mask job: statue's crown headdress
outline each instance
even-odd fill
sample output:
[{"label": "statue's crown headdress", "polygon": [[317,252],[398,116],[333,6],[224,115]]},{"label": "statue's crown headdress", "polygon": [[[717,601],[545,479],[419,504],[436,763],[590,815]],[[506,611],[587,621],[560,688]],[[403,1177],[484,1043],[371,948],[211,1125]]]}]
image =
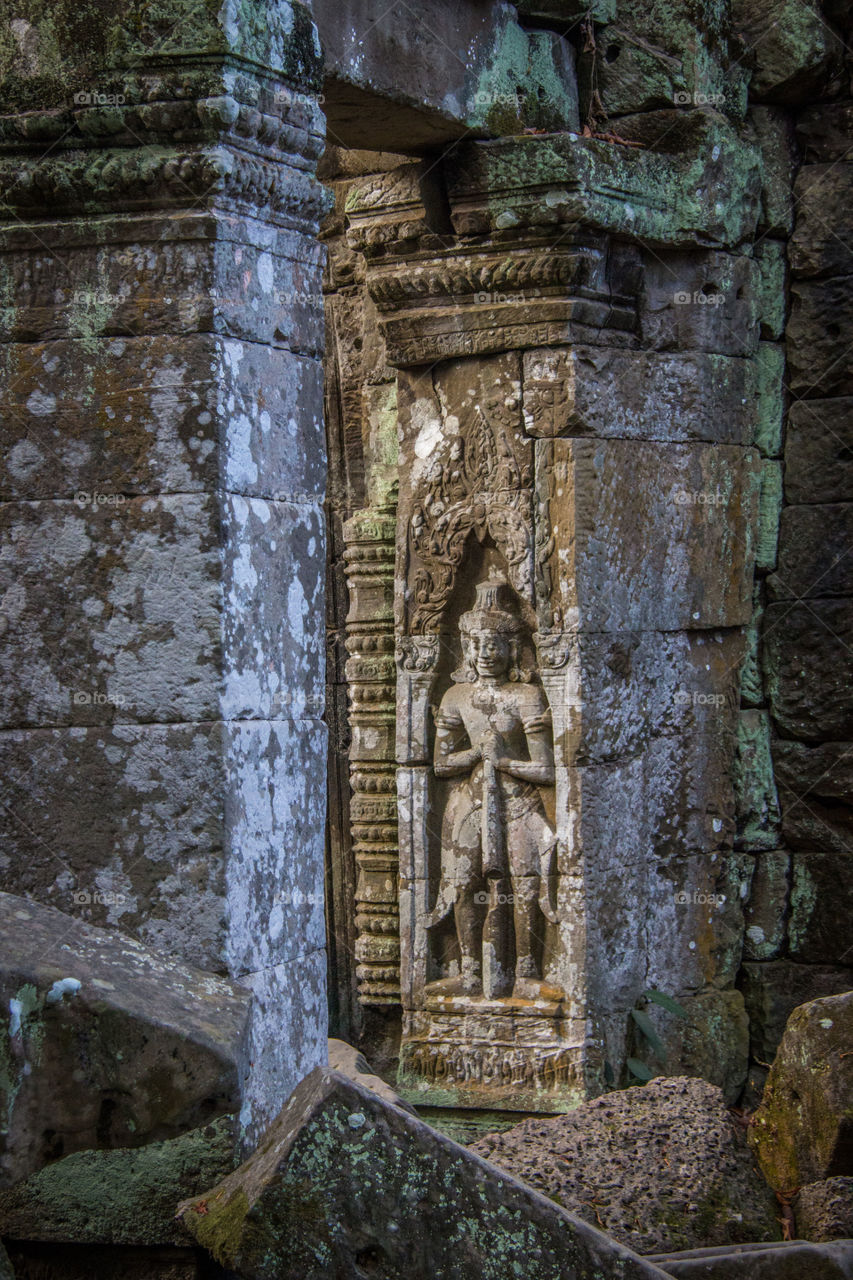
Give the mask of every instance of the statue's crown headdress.
[{"label": "statue's crown headdress", "polygon": [[466,636],[478,630],[490,630],[506,634],[516,634],[523,629],[523,624],[518,612],[510,587],[500,571],[493,569],[487,579],[477,584],[475,604],[471,610],[463,614],[460,620],[460,631]]}]

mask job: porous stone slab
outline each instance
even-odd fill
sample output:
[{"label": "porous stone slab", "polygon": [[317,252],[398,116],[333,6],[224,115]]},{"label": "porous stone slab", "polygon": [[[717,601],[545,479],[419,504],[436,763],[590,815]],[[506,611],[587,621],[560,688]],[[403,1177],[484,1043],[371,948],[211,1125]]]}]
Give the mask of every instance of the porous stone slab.
[{"label": "porous stone slab", "polygon": [[853,1243],[847,1240],[819,1246],[796,1240],[773,1245],[751,1244],[685,1251],[672,1254],[652,1254],[649,1258],[677,1280],[806,1280],[849,1280],[853,1274]]},{"label": "porous stone slab", "polygon": [[672,441],[700,440],[743,445],[750,443],[754,400],[756,395],[754,369],[747,359],[703,353],[643,353],[604,347],[575,347],[571,349],[545,348],[523,353],[523,406],[525,429],[531,436],[587,436]]},{"label": "porous stone slab", "polygon": [[179,1209],[184,1227],[223,1264],[247,1280],[319,1280],[333,1272],[355,1276],[366,1272],[389,1277],[405,1274],[418,1280],[453,1274],[463,1280],[503,1280],[509,1274],[523,1274],[531,1280],[553,1280],[570,1275],[580,1280],[641,1280],[662,1274],[619,1244],[410,1115],[336,1072],[317,1067],[298,1087],[252,1157],[238,1170],[202,1196],[183,1202]]},{"label": "porous stone slab", "polygon": [[12,1240],[82,1244],[145,1245],[189,1244],[191,1239],[175,1217],[175,1203],[188,1192],[196,1195],[232,1171],[236,1164],[234,1120],[226,1115],[176,1138],[129,1149],[82,1151],[56,1161],[0,1194],[0,1234]]},{"label": "porous stone slab", "polygon": [[57,1156],[84,1149],[139,1145],[153,1138],[172,1137],[215,1114],[232,1110],[237,1099],[240,1052],[251,1003],[248,992],[208,973],[157,954],[125,935],[93,928],[51,908],[4,893],[0,895],[4,1001],[11,1015],[2,1046],[3,1107],[7,1116],[0,1166],[6,1184],[27,1176]]},{"label": "porous stone slab", "polygon": [[[806,1185],[799,1190],[794,1201],[794,1208],[797,1233],[803,1240],[826,1242],[842,1239],[853,1240],[853,1176],[837,1176]],[[853,1245],[851,1245],[851,1261],[853,1261]]]},{"label": "porous stone slab", "polygon": [[786,344],[788,360],[788,385],[794,396],[813,398],[848,396],[853,394],[853,293],[850,276],[838,276],[829,279],[809,280],[795,280],[790,287],[791,309],[786,332]]},{"label": "porous stone slab", "polygon": [[778,571],[769,578],[768,588],[773,599],[810,599],[816,597],[846,596],[853,594],[853,556],[849,553],[853,541],[853,502],[787,506],[782,513],[779,531]]},{"label": "porous stone slab", "polygon": [[788,502],[794,504],[846,502],[853,488],[853,398],[838,398],[825,400],[801,400],[793,403],[789,409],[785,451],[785,495]]},{"label": "porous stone slab", "polygon": [[794,196],[797,207],[797,223],[788,247],[789,262],[793,274],[802,278],[829,275],[849,275],[853,270],[853,163],[835,162],[828,164],[809,164],[800,168],[794,186]]},{"label": "porous stone slab", "polygon": [[615,1239],[645,1253],[741,1240],[777,1240],[780,1236],[774,1196],[753,1170],[753,1162],[741,1131],[735,1125],[719,1089],[702,1080],[673,1077],[609,1094],[585,1103],[563,1117],[527,1119],[512,1129],[490,1134],[471,1145],[472,1150],[530,1184],[588,1222],[597,1222]]},{"label": "porous stone slab", "polygon": [[768,605],[764,621],[764,671],[771,713],[778,729],[783,735],[812,741],[853,739],[853,689],[848,678],[849,637],[853,631],[853,602],[845,599],[812,598],[807,604],[779,602]]},{"label": "porous stone slab", "polygon": [[799,964],[787,959],[777,959],[762,963],[747,961],[743,964],[740,980],[749,1017],[751,1057],[769,1067],[778,1049],[788,1018],[797,1006],[821,997],[846,991],[853,987],[853,967]]},{"label": "porous stone slab", "polygon": [[749,1142],[771,1187],[786,1194],[803,1185],[832,1177],[853,1175],[853,1054],[849,1053],[853,1037],[853,990],[800,1005],[790,1016],[759,1107],[749,1131]]}]

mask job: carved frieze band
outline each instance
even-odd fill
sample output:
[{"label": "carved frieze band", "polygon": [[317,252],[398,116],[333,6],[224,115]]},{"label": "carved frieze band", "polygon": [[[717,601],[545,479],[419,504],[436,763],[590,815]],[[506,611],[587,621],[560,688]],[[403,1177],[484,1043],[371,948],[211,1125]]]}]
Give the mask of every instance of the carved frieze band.
[{"label": "carved frieze band", "polygon": [[392,511],[367,511],[359,513],[344,524],[345,560],[350,606],[346,624],[346,673],[349,697],[351,816],[354,855],[358,869],[355,904],[358,999],[363,1006],[386,1006],[400,1003],[398,874],[399,870],[395,750],[395,689],[396,679],[393,598],[395,543],[395,517]]}]

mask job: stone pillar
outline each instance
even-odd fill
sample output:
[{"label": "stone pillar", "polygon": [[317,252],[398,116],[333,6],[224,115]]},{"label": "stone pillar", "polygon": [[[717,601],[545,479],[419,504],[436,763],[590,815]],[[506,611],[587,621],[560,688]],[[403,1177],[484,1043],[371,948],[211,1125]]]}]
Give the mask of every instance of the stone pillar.
[{"label": "stone pillar", "polygon": [[322,721],[325,455],[321,395],[321,251],[315,236],[327,199],[313,172],[323,144],[320,46],[309,15],[297,2],[208,5],[185,0],[165,10],[151,0],[101,3],[96,21],[83,20],[75,0],[58,0],[47,19],[36,0],[15,0],[2,18],[4,207],[0,227],[4,544],[0,572],[4,888],[131,934],[252,988],[256,1010],[245,1058],[243,1123],[250,1138],[325,1053],[326,1018],[322,872],[325,801],[325,727]]},{"label": "stone pillar", "polygon": [[[366,180],[348,196],[349,242],[366,256],[368,285],[399,380],[400,492],[397,520],[398,779],[401,888],[402,1087],[414,1098],[444,1105],[560,1110],[633,1071],[625,1063],[708,1075],[736,1097],[746,1070],[746,1018],[735,980],[743,932],[744,859],[735,849],[733,778],[739,675],[751,613],[761,467],[752,443],[760,416],[757,274],[750,247],[758,212],[758,156],[729,123],[696,112],[694,146],[671,154],[564,135],[466,145],[427,178],[415,164]],[[458,735],[462,755],[489,700],[465,669],[465,620],[478,598],[505,596],[494,617],[519,647],[515,675],[531,729],[553,752],[553,775],[541,771],[538,791],[503,800],[508,842],[554,838],[553,857],[542,862],[535,964],[518,966],[513,991],[467,970],[454,906],[477,819],[434,765],[437,734]],[[494,942],[502,871],[483,872],[484,933]],[[681,1001],[688,1021],[645,1003],[652,988]],[[653,1063],[643,1015],[657,1021],[666,1055]],[[456,846],[457,880],[446,873],[447,845]]]}]

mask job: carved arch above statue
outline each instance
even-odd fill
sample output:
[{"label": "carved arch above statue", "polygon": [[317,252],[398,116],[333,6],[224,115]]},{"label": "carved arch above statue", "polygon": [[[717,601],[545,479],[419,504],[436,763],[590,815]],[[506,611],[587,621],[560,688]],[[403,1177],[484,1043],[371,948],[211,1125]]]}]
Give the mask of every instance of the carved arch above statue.
[{"label": "carved arch above statue", "polygon": [[508,580],[525,603],[534,601],[533,468],[512,430],[509,418],[499,400],[491,403],[470,403],[458,418],[458,431],[443,438],[443,447],[437,449],[429,472],[414,498],[409,533],[409,559],[411,582],[410,632],[416,635],[440,631],[444,612],[454,590],[458,570],[466,556],[466,545],[472,535],[481,543],[490,538],[504,558]]}]

